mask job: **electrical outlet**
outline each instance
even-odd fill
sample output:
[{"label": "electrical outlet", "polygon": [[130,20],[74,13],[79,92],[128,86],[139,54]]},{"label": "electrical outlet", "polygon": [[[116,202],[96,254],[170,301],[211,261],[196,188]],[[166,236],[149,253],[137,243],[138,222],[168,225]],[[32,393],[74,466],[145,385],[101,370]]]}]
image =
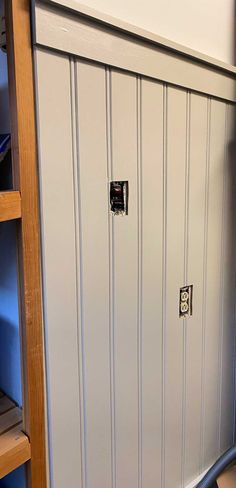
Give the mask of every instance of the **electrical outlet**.
[{"label": "electrical outlet", "polygon": [[193,289],[193,285],[189,285],[184,287],[180,288],[179,302],[179,316],[180,318],[184,318],[188,317],[192,315],[192,307]]}]

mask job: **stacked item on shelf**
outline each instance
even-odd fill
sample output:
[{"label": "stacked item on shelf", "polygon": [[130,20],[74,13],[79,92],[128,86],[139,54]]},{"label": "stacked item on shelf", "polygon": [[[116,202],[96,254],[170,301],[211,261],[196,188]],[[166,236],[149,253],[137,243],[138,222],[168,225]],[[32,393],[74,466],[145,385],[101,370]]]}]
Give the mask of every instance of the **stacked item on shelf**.
[{"label": "stacked item on shelf", "polygon": [[10,134],[0,134],[0,162],[2,162],[5,158],[5,157],[10,149],[10,147],[11,139]]},{"label": "stacked item on shelf", "polygon": [[11,138],[10,134],[0,134],[0,191],[8,190],[12,189],[12,178],[11,157],[11,150],[10,152],[11,144]]}]

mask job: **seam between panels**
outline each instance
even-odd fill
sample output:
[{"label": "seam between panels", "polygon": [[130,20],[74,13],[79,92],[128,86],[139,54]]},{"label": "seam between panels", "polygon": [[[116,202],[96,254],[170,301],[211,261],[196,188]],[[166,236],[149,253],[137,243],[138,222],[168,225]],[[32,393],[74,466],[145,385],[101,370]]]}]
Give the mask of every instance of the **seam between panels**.
[{"label": "seam between panels", "polygon": [[[185,159],[186,157],[185,166],[185,212],[184,235],[184,284],[187,285],[188,283],[188,250],[189,238],[188,234],[189,230],[189,181],[190,159],[190,119],[191,99],[191,95],[189,91],[187,91],[186,96],[186,152]],[[182,403],[182,460],[181,471],[182,487],[184,487],[185,479],[186,446],[186,378],[187,356],[187,333],[188,319],[184,319],[183,322],[183,380]]]},{"label": "seam between panels", "polygon": [[167,262],[167,251],[166,247],[167,243],[167,139],[168,117],[168,87],[165,83],[163,86],[163,220],[162,227],[163,225],[162,260],[162,424],[161,441],[162,447],[161,451],[162,455],[161,464],[161,488],[165,488],[165,457],[166,453],[165,438],[165,421],[166,423],[165,414],[165,380],[166,376],[165,372],[166,342],[166,284]]},{"label": "seam between panels", "polygon": [[142,270],[143,266],[142,257],[143,244],[142,239],[142,215],[143,211],[142,196],[142,82],[141,77],[137,77],[137,84],[136,82],[137,90],[137,185],[138,207],[138,285],[138,345],[137,356],[138,364],[138,488],[142,488],[143,483],[142,462],[142,440],[143,436],[142,425]]},{"label": "seam between panels", "polygon": [[207,263],[208,241],[208,218],[209,196],[209,181],[210,159],[211,119],[211,99],[209,96],[207,99],[207,136],[206,159],[206,168],[205,191],[205,199],[204,222],[204,247],[203,270],[203,295],[202,318],[202,354],[201,377],[201,401],[200,444],[200,452],[199,473],[200,475],[204,468],[205,432],[204,433],[205,426],[205,358],[206,351],[205,348],[206,318],[206,302],[207,280]]},{"label": "seam between panels", "polygon": [[[233,442],[235,445],[236,439],[236,393],[235,395],[236,391],[236,330],[235,330],[234,339],[234,355],[233,374],[233,383],[234,393],[233,412]],[[234,305],[234,315],[233,319],[234,323],[234,330],[235,328],[236,329],[236,305]],[[234,272],[234,290],[235,288],[235,270]]]},{"label": "seam between panels", "polygon": [[[234,336],[234,353],[233,374],[233,384],[234,391],[233,412],[233,442],[235,445],[236,439],[236,304],[234,304],[233,318],[234,330],[235,331]],[[236,266],[234,266],[233,273],[233,290],[235,293],[236,289]],[[235,230],[233,230],[232,240],[233,242],[233,246],[235,243],[235,234],[236,236]],[[232,111],[232,107],[233,106],[228,103],[227,108],[228,106],[228,118],[229,116],[230,106]],[[235,124],[235,110],[236,106],[234,103],[234,126]],[[234,210],[233,214],[233,218],[235,221],[235,216],[236,214]],[[235,152],[235,147],[234,149],[234,154]],[[232,195],[231,197],[231,202],[232,200]]]},{"label": "seam between panels", "polygon": [[82,271],[82,258],[81,225],[81,205],[79,165],[79,137],[78,114],[78,99],[77,84],[78,82],[76,68],[77,64],[75,58],[71,57],[70,59],[71,91],[72,121],[73,157],[73,169],[74,191],[74,207],[75,229],[76,272],[77,306],[77,330],[78,352],[79,353],[78,362],[79,389],[80,395],[80,420],[81,442],[81,483],[83,488],[87,488],[87,463],[86,440],[86,409],[85,386],[84,342],[83,325],[83,294]]},{"label": "seam between panels", "polygon": [[114,221],[110,211],[109,202],[109,182],[113,179],[112,154],[112,121],[111,90],[111,72],[108,66],[105,68],[106,98],[106,120],[107,142],[107,174],[108,180],[107,184],[108,198],[108,225],[109,247],[109,331],[110,353],[110,400],[111,422],[111,464],[112,484],[112,488],[116,488],[116,434],[115,411],[115,360],[114,353],[115,347],[114,334],[115,336],[114,327]]},{"label": "seam between panels", "polygon": [[224,161],[223,188],[222,203],[221,233],[221,255],[220,286],[221,290],[220,297],[221,295],[220,312],[220,331],[219,337],[220,341],[219,348],[219,377],[220,379],[218,389],[218,397],[219,419],[218,446],[218,456],[221,451],[221,433],[222,411],[222,391],[223,369],[223,334],[224,312],[224,299],[225,277],[224,267],[225,249],[225,228],[226,198],[226,173],[227,151],[227,123],[228,107],[229,106],[225,105],[225,138]]},{"label": "seam between panels", "polygon": [[[48,315],[47,313],[48,307],[46,279],[45,266],[45,258],[44,254],[45,248],[44,244],[45,242],[45,234],[44,221],[45,212],[43,208],[42,169],[40,166],[40,162],[42,161],[42,157],[40,144],[39,143],[37,148],[38,154],[38,174],[39,196],[39,209],[41,218],[40,223],[40,252],[42,280],[42,301],[43,323],[43,342],[45,354],[44,363],[45,385],[46,396],[45,401],[45,408],[47,408],[46,417],[46,452],[48,457],[47,468],[47,476],[51,488],[55,488],[54,477],[54,467],[52,449],[52,429],[51,425],[52,415],[52,404],[50,390],[50,371],[49,362],[48,339],[48,331],[46,325],[48,322]],[[37,82],[38,78],[38,64],[37,53],[34,49],[33,60],[35,92],[35,100],[38,107],[39,107],[39,87]],[[36,122],[37,140],[41,142],[40,118],[38,110],[36,110]],[[70,65],[70,58],[67,59]]]},{"label": "seam between panels", "polygon": [[[236,304],[234,304],[234,311],[233,315],[234,331],[235,331],[234,336],[234,350],[233,379],[234,397],[233,408],[233,417],[234,415],[233,422],[233,442],[235,445],[236,439],[236,389]],[[235,292],[236,286],[236,270],[234,265],[233,276],[233,289]],[[233,244],[235,241],[235,230],[233,233]],[[234,216],[235,215],[235,211],[234,210],[233,215]]]}]

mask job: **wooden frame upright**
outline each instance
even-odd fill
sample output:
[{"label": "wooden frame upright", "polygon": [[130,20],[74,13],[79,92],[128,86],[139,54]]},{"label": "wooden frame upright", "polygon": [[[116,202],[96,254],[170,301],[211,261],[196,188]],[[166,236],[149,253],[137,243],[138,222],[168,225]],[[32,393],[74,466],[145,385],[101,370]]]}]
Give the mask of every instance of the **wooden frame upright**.
[{"label": "wooden frame upright", "polygon": [[30,21],[30,0],[5,0],[8,65],[12,150],[14,190],[20,193],[21,205],[21,215],[17,222],[18,228],[19,282],[19,294],[21,322],[23,386],[23,410],[24,430],[29,437],[31,448],[31,459],[28,465],[27,473],[28,487],[35,488],[46,488],[47,482],[46,469],[45,412],[44,377],[44,357],[40,257],[40,236],[38,198],[38,181],[34,90],[33,67]]}]

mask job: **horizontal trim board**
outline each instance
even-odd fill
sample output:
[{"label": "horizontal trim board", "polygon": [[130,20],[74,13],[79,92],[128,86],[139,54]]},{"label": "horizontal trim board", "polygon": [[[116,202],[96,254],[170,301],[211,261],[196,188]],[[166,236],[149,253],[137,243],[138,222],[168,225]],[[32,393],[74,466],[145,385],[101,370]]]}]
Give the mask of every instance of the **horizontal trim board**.
[{"label": "horizontal trim board", "polygon": [[150,43],[134,38],[130,35],[118,32],[110,27],[104,26],[93,20],[85,18],[64,10],[49,6],[41,2],[36,2],[35,19],[35,41],[37,45],[58,50],[65,53],[125,70],[202,93],[231,101],[236,101],[235,88],[235,77],[213,68],[192,60],[184,58],[174,53]]},{"label": "horizontal trim board", "polygon": [[3,191],[5,192],[0,192],[0,222],[2,222],[20,218],[21,216],[21,199],[20,192],[18,191]]},{"label": "horizontal trim board", "polygon": [[140,39],[148,41],[183,56],[185,56],[207,64],[230,73],[236,73],[236,67],[187,47],[146,30],[96,10],[86,5],[78,3],[77,0],[40,0],[46,3],[72,11],[77,14],[91,19],[102,24],[112,27],[113,29],[130,34]]}]

